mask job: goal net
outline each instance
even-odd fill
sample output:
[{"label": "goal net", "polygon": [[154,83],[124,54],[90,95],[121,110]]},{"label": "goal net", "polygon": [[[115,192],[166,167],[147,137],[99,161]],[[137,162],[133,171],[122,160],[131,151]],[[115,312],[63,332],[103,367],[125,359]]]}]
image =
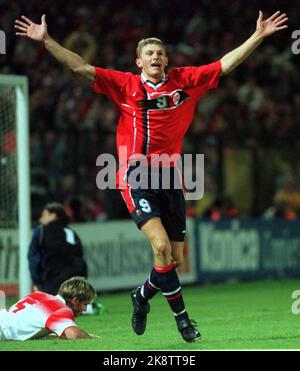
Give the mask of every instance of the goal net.
[{"label": "goal net", "polygon": [[29,175],[29,145],[28,134],[29,130],[28,109],[28,93],[27,78],[23,76],[4,75],[0,75],[0,290],[4,291],[7,295],[13,294],[23,296],[29,293],[30,289],[30,283],[27,257],[27,253],[31,235],[30,225],[31,225]]}]

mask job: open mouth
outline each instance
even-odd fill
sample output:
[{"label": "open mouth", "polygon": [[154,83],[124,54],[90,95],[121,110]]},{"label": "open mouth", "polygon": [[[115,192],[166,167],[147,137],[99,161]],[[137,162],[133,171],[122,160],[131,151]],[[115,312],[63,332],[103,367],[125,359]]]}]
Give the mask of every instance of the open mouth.
[{"label": "open mouth", "polygon": [[153,63],[152,62],[151,67],[156,67],[160,68],[161,66],[161,64],[159,63]]}]

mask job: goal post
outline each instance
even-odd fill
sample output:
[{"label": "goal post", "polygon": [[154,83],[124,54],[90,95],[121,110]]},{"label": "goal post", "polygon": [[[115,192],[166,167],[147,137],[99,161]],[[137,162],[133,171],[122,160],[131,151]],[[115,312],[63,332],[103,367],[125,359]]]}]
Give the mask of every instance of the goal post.
[{"label": "goal post", "polygon": [[[7,234],[9,229],[15,236],[18,248],[15,270],[15,274],[19,288],[19,297],[27,295],[31,290],[31,283],[28,265],[27,254],[29,245],[31,238],[31,213],[30,190],[29,144],[29,113],[28,90],[28,80],[26,76],[10,75],[0,75],[0,182],[0,237],[2,229]],[[11,253],[2,251],[2,261],[6,256],[6,262]],[[4,261],[0,262],[0,269],[4,269],[9,270]]]}]

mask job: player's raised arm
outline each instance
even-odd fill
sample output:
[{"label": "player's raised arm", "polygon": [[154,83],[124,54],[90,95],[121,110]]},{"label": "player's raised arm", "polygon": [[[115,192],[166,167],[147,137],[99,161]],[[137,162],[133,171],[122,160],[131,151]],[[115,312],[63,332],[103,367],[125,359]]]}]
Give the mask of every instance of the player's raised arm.
[{"label": "player's raised arm", "polygon": [[271,35],[276,32],[287,28],[288,27],[285,23],[287,22],[288,18],[286,14],[279,11],[275,12],[272,16],[265,20],[263,20],[263,15],[262,11],[259,11],[259,16],[257,22],[256,30],[249,39],[240,46],[227,54],[221,59],[222,71],[222,75],[230,73],[233,70],[247,58],[258,46],[265,38]]},{"label": "player's raised arm", "polygon": [[41,18],[41,24],[37,24],[32,21],[28,18],[22,15],[22,20],[15,20],[16,35],[21,36],[25,36],[31,39],[36,41],[43,42],[46,48],[57,60],[65,65],[69,68],[74,72],[79,74],[93,81],[95,80],[95,71],[94,67],[85,62],[80,56],[67,49],[63,47],[53,39],[49,36],[47,28],[46,20],[46,16],[44,14]]}]

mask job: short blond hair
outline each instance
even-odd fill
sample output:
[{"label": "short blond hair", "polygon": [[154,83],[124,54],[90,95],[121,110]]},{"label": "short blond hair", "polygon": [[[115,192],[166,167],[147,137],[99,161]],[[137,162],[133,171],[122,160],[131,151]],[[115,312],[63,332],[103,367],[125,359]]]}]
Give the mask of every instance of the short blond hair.
[{"label": "short blond hair", "polygon": [[166,47],[164,43],[159,39],[154,37],[149,38],[141,39],[138,43],[136,50],[136,54],[138,58],[140,58],[142,50],[145,46],[151,44],[155,44],[161,46],[164,50],[166,54]]},{"label": "short blond hair", "polygon": [[62,283],[59,289],[59,290],[58,294],[61,296],[66,300],[77,298],[81,301],[86,301],[91,302],[95,299],[97,295],[95,290],[93,286],[88,282],[86,278],[78,276],[74,276]]}]

